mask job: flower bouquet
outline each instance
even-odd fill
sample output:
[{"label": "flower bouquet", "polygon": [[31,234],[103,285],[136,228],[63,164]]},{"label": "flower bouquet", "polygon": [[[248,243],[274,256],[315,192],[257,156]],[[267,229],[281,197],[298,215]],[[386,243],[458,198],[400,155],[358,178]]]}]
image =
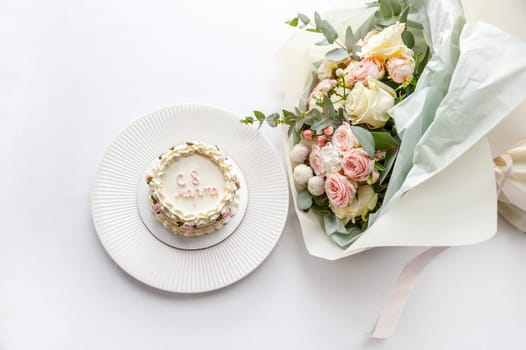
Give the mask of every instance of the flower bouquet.
[{"label": "flower bouquet", "polygon": [[[258,111],[241,122],[285,126],[284,140],[292,192],[307,248],[312,255],[334,260],[377,246],[446,246],[470,244],[488,239],[496,232],[497,197],[491,150],[485,136],[513,110],[526,96],[520,87],[526,79],[526,45],[494,27],[481,23],[465,23],[461,5],[457,0],[430,1],[426,0],[382,0],[363,7],[357,1],[321,16],[316,12],[312,19],[301,13],[286,23],[303,30],[295,33],[278,54],[277,61],[285,92],[284,110],[280,113],[265,114]],[[506,42],[506,50],[492,54],[494,46]]]}]

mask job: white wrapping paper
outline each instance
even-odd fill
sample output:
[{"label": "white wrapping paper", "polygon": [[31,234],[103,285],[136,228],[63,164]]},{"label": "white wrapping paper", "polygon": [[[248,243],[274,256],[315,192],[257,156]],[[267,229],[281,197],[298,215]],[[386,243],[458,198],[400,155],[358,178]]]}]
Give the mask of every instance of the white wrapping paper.
[{"label": "white wrapping paper", "polygon": [[[493,26],[479,22],[464,24],[462,8],[456,0],[429,1],[415,0],[412,4],[418,9],[415,20],[424,23],[426,37],[434,54],[419,82],[415,93],[391,110],[402,138],[401,150],[391,178],[386,201],[371,225],[351,246],[344,250],[336,245],[325,235],[319,219],[313,211],[306,213],[296,209],[308,251],[313,255],[332,260],[351,255],[370,248],[382,246],[452,246],[476,243],[491,238],[496,232],[497,204],[491,151],[485,136],[490,131],[521,103],[526,95],[522,87],[526,79],[526,44]],[[285,95],[284,108],[293,108],[302,95],[312,62],[321,59],[323,52],[312,44],[319,38],[310,33],[296,32],[282,48],[276,58],[279,73],[282,78]],[[341,7],[324,15],[341,33],[349,24],[356,28],[367,19],[374,9],[360,8],[361,1],[348,1],[355,9]],[[287,157],[292,143],[284,136]],[[295,203],[297,193],[292,190]],[[289,164],[289,179],[292,170]]]}]

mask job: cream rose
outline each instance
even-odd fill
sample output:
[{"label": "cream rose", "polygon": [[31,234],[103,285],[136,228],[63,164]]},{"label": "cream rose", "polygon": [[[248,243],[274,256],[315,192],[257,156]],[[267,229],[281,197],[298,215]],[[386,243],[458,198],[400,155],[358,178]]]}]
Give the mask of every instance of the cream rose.
[{"label": "cream rose", "polygon": [[333,173],[328,176],[325,183],[325,191],[329,200],[330,205],[333,210],[339,208],[343,208],[349,205],[353,200],[356,192],[356,188],[354,184],[349,181],[346,177],[337,173]]},{"label": "cream rose", "polygon": [[411,80],[412,79],[415,67],[415,61],[413,56],[404,56],[387,59],[386,66],[390,78],[394,81],[401,84]]},{"label": "cream rose", "polygon": [[405,29],[405,24],[401,23],[396,23],[375,34],[371,35],[363,41],[363,45],[359,54],[362,58],[374,57],[383,61],[392,57],[398,57],[403,55],[412,54],[412,51],[403,43],[402,34]]},{"label": "cream rose", "polygon": [[320,147],[317,145],[313,145],[311,149],[311,152],[309,156],[309,164],[310,166],[313,170],[316,175],[320,176],[324,175],[323,164],[323,160]]},{"label": "cream rose", "polygon": [[332,209],[336,216],[340,219],[346,224],[350,221],[355,222],[356,218],[360,217],[364,220],[368,219],[366,218],[367,214],[377,206],[378,196],[375,192],[372,186],[368,185],[362,185],[358,187],[357,193],[357,197],[347,206],[338,208],[334,207]]},{"label": "cream rose", "polygon": [[317,70],[317,73],[319,80],[331,79],[333,70],[337,68],[338,64],[339,63],[329,60],[324,60]]},{"label": "cream rose", "polygon": [[375,161],[368,155],[366,151],[361,148],[356,148],[347,152],[342,156],[341,165],[344,173],[347,177],[353,181],[359,182],[363,182],[368,180],[369,176],[374,170],[374,165]]},{"label": "cream rose", "polygon": [[339,153],[344,153],[360,145],[358,140],[352,132],[350,125],[348,123],[344,123],[338,127],[334,132],[332,136],[332,143]]},{"label": "cream rose", "polygon": [[361,82],[356,83],[349,96],[346,102],[346,112],[354,124],[366,124],[373,128],[378,128],[383,127],[389,118],[387,112],[394,104],[395,91],[388,86],[368,76],[368,82],[367,87]]},{"label": "cream rose", "polygon": [[321,156],[323,160],[322,171],[325,174],[329,174],[341,171],[341,166],[340,157],[337,149],[329,142],[327,145],[321,148]]}]

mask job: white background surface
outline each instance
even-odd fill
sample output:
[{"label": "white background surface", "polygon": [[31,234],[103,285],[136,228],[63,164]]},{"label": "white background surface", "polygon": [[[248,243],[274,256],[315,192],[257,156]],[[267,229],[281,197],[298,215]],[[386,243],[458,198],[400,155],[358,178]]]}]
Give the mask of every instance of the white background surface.
[{"label": "white background surface", "polygon": [[[501,221],[496,238],[482,244],[448,250],[425,269],[394,337],[386,341],[369,340],[366,336],[402,266],[421,249],[405,248],[376,249],[341,261],[327,262],[307,255],[296,217],[291,213],[282,238],[266,262],[250,276],[229,288],[203,295],[183,296],[156,291],[130,278],[111,261],[96,238],[89,208],[90,187],[100,158],[115,136],[136,118],[167,105],[191,102],[216,105],[243,115],[256,108],[269,112],[279,109],[280,96],[273,68],[273,54],[291,30],[282,22],[299,11],[308,13],[325,8],[330,1],[223,1],[1,0],[0,5],[0,176],[3,192],[0,201],[2,228],[0,232],[0,349],[164,349],[183,348],[268,349],[272,348],[331,349],[523,349],[522,334],[526,326],[525,270],[526,237]],[[504,27],[526,15],[524,2],[507,0],[514,8],[486,8],[487,19],[493,19]],[[265,129],[264,134],[279,148],[279,132]],[[447,207],[441,215],[447,220]]]}]

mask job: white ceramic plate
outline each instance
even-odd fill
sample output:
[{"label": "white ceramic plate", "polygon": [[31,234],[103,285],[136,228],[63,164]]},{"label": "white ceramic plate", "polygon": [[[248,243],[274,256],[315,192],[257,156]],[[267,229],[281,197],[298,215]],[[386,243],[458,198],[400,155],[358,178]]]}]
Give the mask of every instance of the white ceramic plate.
[{"label": "white ceramic plate", "polygon": [[[277,152],[255,128],[240,124],[238,116],[213,107],[193,105],[184,105],[164,109],[147,115],[135,122],[119,135],[107,151],[101,163],[92,192],[92,214],[96,230],[103,245],[115,262],[130,275],[148,285],[164,290],[182,293],[198,293],[222,288],[239,280],[254,270],[269,255],[279,238],[286,220],[288,208],[288,186],[285,172]],[[183,143],[188,140],[197,140],[218,146],[235,160],[245,176],[249,192],[247,209],[243,220],[234,233],[217,245],[202,250],[181,250],[166,245],[153,236],[145,226],[139,215],[136,198],[139,184],[143,179],[144,170],[159,153],[173,145]]]}]

